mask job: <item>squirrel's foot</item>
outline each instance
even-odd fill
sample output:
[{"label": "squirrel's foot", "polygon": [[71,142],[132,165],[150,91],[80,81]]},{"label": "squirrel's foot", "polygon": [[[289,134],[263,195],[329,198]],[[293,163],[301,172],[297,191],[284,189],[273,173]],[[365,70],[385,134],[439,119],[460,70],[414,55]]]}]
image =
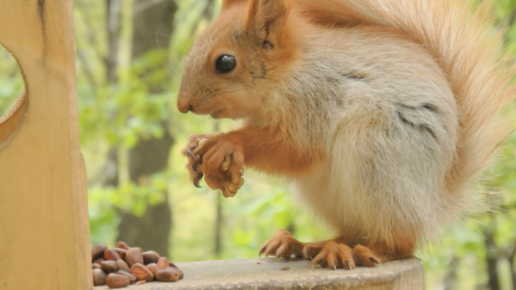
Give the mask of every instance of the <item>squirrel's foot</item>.
[{"label": "squirrel's foot", "polygon": [[[356,264],[353,255],[353,251],[350,247],[345,244],[342,244],[335,241],[326,241],[328,242],[321,243],[307,244],[303,250],[305,258],[311,258],[314,265],[319,265],[324,268],[337,269],[342,268],[350,270],[355,268]],[[313,254],[317,253],[317,255]]]},{"label": "squirrel's foot", "polygon": [[295,239],[290,232],[281,229],[276,232],[274,236],[264,243],[260,250],[259,255],[272,256],[288,260],[294,256],[300,258],[311,260],[314,265],[319,265],[325,268],[336,269],[343,268],[348,270],[353,269],[357,266],[376,267],[382,262],[379,257],[373,254],[370,249],[361,245],[356,245],[353,249],[344,243],[340,243],[339,239],[322,242],[308,243],[303,243]]},{"label": "squirrel's foot", "polygon": [[312,263],[315,265],[319,265],[324,268],[337,269],[342,268],[350,270],[358,266],[374,267],[380,264],[379,258],[372,254],[369,249],[361,245],[357,245],[352,249],[347,245],[343,243],[339,243],[338,240],[331,240],[320,243],[314,243],[306,244],[303,250],[303,256],[308,259],[312,259]]},{"label": "squirrel's foot", "polygon": [[225,197],[233,197],[245,182],[242,176],[244,172],[243,166],[244,164],[244,158],[243,149],[238,143],[222,134],[211,134],[207,135],[195,135],[191,137],[191,141],[184,154],[188,156],[189,162],[187,166],[190,172],[190,175],[194,184],[198,185],[198,181],[204,175],[208,186],[213,189],[220,189]]},{"label": "squirrel's foot", "polygon": [[359,244],[360,245],[356,245],[353,249],[353,252],[355,259],[356,264],[362,266],[370,267],[374,267],[378,266],[381,262],[381,259],[376,255],[372,254],[371,250],[368,248]]},{"label": "squirrel's foot", "polygon": [[303,257],[302,252],[304,244],[295,239],[290,232],[280,229],[275,234],[275,235],[265,242],[262,246],[259,252],[259,255],[265,255],[265,257],[271,256],[275,256],[277,258],[282,258],[288,261],[293,255],[297,257]]}]

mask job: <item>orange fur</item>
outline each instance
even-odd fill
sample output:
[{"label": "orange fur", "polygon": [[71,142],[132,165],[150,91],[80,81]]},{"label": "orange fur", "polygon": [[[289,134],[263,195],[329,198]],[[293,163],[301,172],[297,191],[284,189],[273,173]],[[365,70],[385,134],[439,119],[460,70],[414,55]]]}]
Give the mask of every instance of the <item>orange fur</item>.
[{"label": "orange fur", "polygon": [[331,27],[348,26],[358,25],[367,23],[367,20],[354,11],[343,5],[337,1],[326,1],[325,5],[320,5],[320,3],[315,1],[306,1],[300,0],[297,4],[302,15],[317,24]]},{"label": "orange fur", "polygon": [[289,142],[288,137],[283,135],[273,128],[256,128],[248,127],[226,134],[225,138],[243,147],[246,165],[268,173],[290,176],[309,171],[313,167],[318,165],[324,159],[324,153],[322,148],[314,148],[310,151],[297,147],[295,143]]}]

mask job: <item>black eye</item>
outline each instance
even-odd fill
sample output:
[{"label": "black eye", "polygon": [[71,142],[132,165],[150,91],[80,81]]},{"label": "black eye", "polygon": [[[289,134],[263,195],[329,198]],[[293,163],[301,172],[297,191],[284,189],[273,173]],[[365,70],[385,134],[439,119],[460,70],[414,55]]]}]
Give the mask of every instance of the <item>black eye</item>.
[{"label": "black eye", "polygon": [[236,66],[236,60],[234,56],[228,55],[221,55],[217,60],[215,66],[217,72],[221,74],[225,74],[231,72]]}]

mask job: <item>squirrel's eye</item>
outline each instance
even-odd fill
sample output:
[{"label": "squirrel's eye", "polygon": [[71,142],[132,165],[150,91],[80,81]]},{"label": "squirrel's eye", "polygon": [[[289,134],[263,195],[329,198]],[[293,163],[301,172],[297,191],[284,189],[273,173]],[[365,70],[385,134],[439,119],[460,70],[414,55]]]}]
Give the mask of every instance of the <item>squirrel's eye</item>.
[{"label": "squirrel's eye", "polygon": [[215,66],[217,72],[221,74],[225,74],[231,72],[236,66],[236,60],[234,56],[228,55],[221,55],[217,60]]}]

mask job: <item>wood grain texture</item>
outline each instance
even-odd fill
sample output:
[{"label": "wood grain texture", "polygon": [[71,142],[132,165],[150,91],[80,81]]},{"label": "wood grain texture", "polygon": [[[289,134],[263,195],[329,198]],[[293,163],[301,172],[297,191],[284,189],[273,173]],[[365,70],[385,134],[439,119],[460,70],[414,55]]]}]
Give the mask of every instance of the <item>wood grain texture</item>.
[{"label": "wood grain texture", "polygon": [[[425,289],[423,266],[421,261],[416,259],[386,263],[376,268],[358,268],[351,271],[341,270],[337,271],[312,267],[309,261],[301,261],[279,262],[269,259],[248,259],[246,260],[234,260],[207,262],[179,263],[175,264],[184,272],[184,279],[173,283],[159,283],[155,282],[121,289],[150,290],[191,290],[195,289],[212,290],[252,289],[257,290],[300,290],[304,289],[317,290],[334,290],[421,290]],[[95,290],[108,290],[107,286],[95,287]],[[289,267],[289,270],[281,270],[285,267]]]},{"label": "wood grain texture", "polygon": [[76,95],[72,0],[5,0],[1,2],[0,17],[0,43],[11,52],[18,62],[26,83],[26,100],[20,104],[21,111],[25,111],[22,119],[16,112],[11,116],[19,119],[5,118],[0,126],[0,188],[0,289],[7,290],[34,289],[92,289],[89,246],[89,236],[84,165],[79,149],[78,117]]},{"label": "wood grain texture", "polygon": [[28,100],[25,92],[23,92],[21,96],[20,96],[15,104],[8,113],[4,116],[0,118],[0,145],[5,142],[6,142],[8,138],[12,136],[19,125],[28,105]]}]

